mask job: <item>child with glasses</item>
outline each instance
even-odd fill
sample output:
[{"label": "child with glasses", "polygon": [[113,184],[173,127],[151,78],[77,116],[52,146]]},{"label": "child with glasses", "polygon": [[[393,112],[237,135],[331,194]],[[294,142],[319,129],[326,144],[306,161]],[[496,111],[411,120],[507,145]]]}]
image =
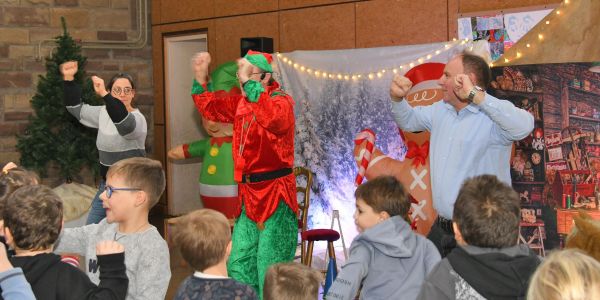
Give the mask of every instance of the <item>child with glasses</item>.
[{"label": "child with glasses", "polygon": [[150,209],[157,203],[165,188],[165,176],[160,162],[146,158],[137,157],[121,160],[111,166],[108,171],[105,190],[100,196],[103,206],[106,211],[106,217],[98,224],[92,224],[77,228],[70,228],[64,229],[54,252],[62,253],[66,252],[79,254],[85,256],[87,263],[86,272],[94,283],[99,283],[98,263],[95,251],[95,246],[98,241],[109,239],[123,244],[126,252],[125,261],[129,283],[127,294],[127,299],[161,300],[165,298],[170,278],[169,250],[165,241],[154,226],[149,223],[148,216]]},{"label": "child with glasses", "polygon": [[135,85],[131,76],[124,73],[115,74],[106,87],[102,78],[91,76],[95,92],[104,99],[105,105],[99,106],[93,106],[83,103],[81,98],[82,92],[81,86],[74,80],[78,72],[78,61],[69,61],[61,64],[59,68],[64,80],[64,97],[67,110],[85,126],[98,129],[97,144],[99,154],[100,170],[102,178],[98,192],[92,202],[92,206],[86,224],[97,223],[106,216],[99,197],[104,190],[106,174],[110,166],[122,159],[133,157],[145,157],[145,141],[147,133],[147,122],[142,113],[132,105],[135,94]]}]

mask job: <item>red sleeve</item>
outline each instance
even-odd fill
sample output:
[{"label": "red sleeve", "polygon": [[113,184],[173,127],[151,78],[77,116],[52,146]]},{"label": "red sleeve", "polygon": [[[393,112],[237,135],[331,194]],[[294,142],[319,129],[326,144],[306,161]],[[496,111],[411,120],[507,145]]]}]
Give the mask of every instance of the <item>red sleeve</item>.
[{"label": "red sleeve", "polygon": [[279,135],[286,133],[294,123],[293,102],[292,98],[288,95],[282,94],[271,96],[265,92],[262,92],[257,103],[251,103],[251,106],[256,118],[257,123],[259,124],[264,128],[273,133]]},{"label": "red sleeve", "polygon": [[206,91],[200,94],[192,94],[195,105],[201,115],[210,120],[225,123],[233,123],[238,102],[242,99],[241,95],[219,90],[215,92],[210,92]]},{"label": "red sleeve", "polygon": [[187,159],[191,157],[190,153],[189,152],[189,144],[183,144],[182,149],[183,149],[184,157]]}]

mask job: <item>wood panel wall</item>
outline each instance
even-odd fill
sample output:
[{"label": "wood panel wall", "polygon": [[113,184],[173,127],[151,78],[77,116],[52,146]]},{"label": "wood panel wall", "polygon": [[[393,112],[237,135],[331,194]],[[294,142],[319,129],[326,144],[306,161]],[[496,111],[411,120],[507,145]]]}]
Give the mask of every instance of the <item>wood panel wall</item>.
[{"label": "wood panel wall", "polygon": [[162,40],[164,36],[200,31],[208,33],[208,48],[213,58],[213,66],[239,57],[240,38],[245,37],[265,36],[273,38],[275,51],[286,52],[297,50],[323,50],[376,47],[430,43],[450,40],[457,36],[457,19],[460,14],[482,11],[500,10],[560,3],[560,0],[430,0],[426,1],[400,0],[242,0],[154,0],[152,7],[152,23],[155,111],[154,125],[155,133],[155,150],[158,158],[165,164],[165,127],[163,61],[163,49]]}]

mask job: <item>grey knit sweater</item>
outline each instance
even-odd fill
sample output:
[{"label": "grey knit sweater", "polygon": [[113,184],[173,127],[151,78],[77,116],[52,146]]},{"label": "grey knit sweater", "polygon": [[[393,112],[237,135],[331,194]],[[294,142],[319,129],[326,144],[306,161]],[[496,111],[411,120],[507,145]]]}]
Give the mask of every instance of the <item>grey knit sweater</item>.
[{"label": "grey knit sweater", "polygon": [[132,157],[141,157],[145,156],[145,141],[147,134],[147,123],[145,117],[138,109],[128,112],[124,105],[120,100],[116,99],[109,93],[103,98],[106,105],[98,106],[92,106],[81,102],[81,87],[73,81],[64,81],[64,90],[65,104],[68,112],[78,119],[80,123],[88,127],[98,129],[96,144],[99,153],[100,169],[102,177],[104,178],[109,167],[120,160]]},{"label": "grey knit sweater", "polygon": [[153,226],[142,232],[129,234],[118,233],[118,223],[108,224],[105,219],[98,224],[92,224],[81,227],[64,229],[58,241],[55,249],[55,253],[76,253],[85,257],[86,271],[93,283],[99,284],[99,274],[96,252],[96,243],[105,240],[115,240],[125,246],[125,258],[126,272],[129,279],[129,285],[126,300],[164,300],[171,275],[169,253],[168,246],[155,227]]}]

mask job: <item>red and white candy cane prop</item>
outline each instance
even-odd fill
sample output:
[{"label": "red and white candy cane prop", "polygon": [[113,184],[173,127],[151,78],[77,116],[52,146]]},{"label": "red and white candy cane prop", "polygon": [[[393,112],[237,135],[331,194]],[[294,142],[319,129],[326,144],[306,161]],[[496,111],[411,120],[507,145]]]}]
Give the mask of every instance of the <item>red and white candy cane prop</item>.
[{"label": "red and white candy cane prop", "polygon": [[355,184],[357,186],[361,184],[365,176],[365,174],[371,160],[375,142],[375,134],[372,130],[367,128],[363,130],[356,136],[354,141],[356,145],[360,145],[362,143],[366,140],[365,151],[361,151],[360,158],[359,157],[360,163],[358,173],[356,177]]}]

